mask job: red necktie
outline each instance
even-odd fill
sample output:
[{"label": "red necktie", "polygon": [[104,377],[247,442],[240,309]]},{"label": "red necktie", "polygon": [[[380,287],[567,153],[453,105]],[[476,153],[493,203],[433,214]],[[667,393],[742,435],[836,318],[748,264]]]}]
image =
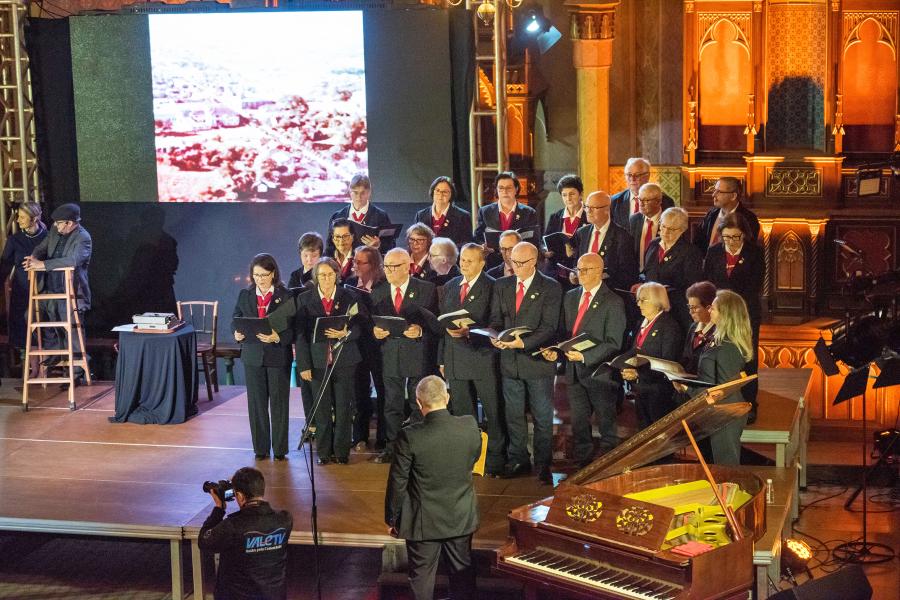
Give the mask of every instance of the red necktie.
[{"label": "red necktie", "polygon": [[409,273],[410,275],[414,275],[418,274],[420,268],[418,264],[414,263],[411,263],[410,266]]},{"label": "red necktie", "polygon": [[394,305],[395,311],[398,315],[400,313],[403,300],[403,296],[399,287],[395,288]]},{"label": "red necktie", "polygon": [[728,277],[731,277],[733,270],[738,263],[739,259],[739,255],[733,255],[727,251],[725,252],[726,262],[726,272]]},{"label": "red necktie", "polygon": [[272,298],[273,292],[269,291],[263,296],[257,295],[257,302],[258,318],[264,318],[267,314],[267,310]]},{"label": "red necktie", "polygon": [[579,308],[574,325],[572,331],[573,336],[577,334],[580,325],[584,315],[588,309],[591,299],[591,293],[587,291],[584,294],[583,299]]},{"label": "red necktie", "polygon": [[703,340],[704,336],[702,330],[698,329],[695,333],[694,338],[692,342],[692,348],[697,349],[701,344]]},{"label": "red necktie", "polygon": [[590,252],[597,254],[599,253],[600,239],[599,231],[595,228],[593,232],[593,240]]},{"label": "red necktie", "polygon": [[460,303],[462,303],[467,295],[469,290],[469,286],[468,282],[464,282],[460,292]]},{"label": "red necktie", "polygon": [[326,314],[326,316],[330,316],[332,311],[333,305],[334,300],[322,297],[322,302],[323,308]]},{"label": "red necktie", "polygon": [[515,308],[517,314],[524,298],[525,292],[524,283],[520,281],[518,284],[518,289],[516,295],[516,301]]},{"label": "red necktie", "polygon": [[658,248],[657,256],[657,260],[660,265],[664,262],[666,251],[663,247],[661,243]]},{"label": "red necktie", "polygon": [[632,213],[636,215],[639,211],[639,202],[637,198],[637,197],[632,196],[633,209]]},{"label": "red necktie", "polygon": [[352,219],[356,222],[361,223],[363,220],[365,215],[361,213],[358,213],[354,211],[352,214]]}]

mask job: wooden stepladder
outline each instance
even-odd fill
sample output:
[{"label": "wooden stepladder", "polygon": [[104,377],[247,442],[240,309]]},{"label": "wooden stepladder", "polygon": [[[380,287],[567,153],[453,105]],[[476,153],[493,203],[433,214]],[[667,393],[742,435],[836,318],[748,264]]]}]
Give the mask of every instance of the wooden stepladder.
[{"label": "wooden stepladder", "polygon": [[[70,410],[76,410],[74,395],[75,382],[74,369],[79,366],[83,369],[87,384],[92,384],[85,351],[85,343],[80,316],[76,309],[76,294],[73,281],[74,266],[45,271],[46,273],[63,272],[66,292],[60,293],[38,293],[36,271],[29,271],[29,299],[27,317],[27,334],[25,358],[23,368],[23,389],[22,402],[24,411],[28,410],[29,385],[57,383],[68,384],[68,398]],[[40,366],[37,370],[37,377],[32,377],[31,358],[36,357],[39,362],[52,355],[63,358],[58,366],[67,367],[68,377],[48,377],[46,367]],[[65,301],[65,309],[66,319],[61,321],[41,321],[40,312],[40,303],[46,301]],[[65,343],[62,347],[54,349],[43,349],[40,331],[50,327],[62,329],[65,333]],[[73,335],[77,335],[81,351],[76,358],[73,350]]]}]

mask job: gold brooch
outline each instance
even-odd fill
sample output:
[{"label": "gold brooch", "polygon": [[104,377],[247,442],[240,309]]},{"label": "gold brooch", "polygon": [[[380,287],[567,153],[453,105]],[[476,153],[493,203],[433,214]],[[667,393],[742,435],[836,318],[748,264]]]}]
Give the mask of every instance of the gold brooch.
[{"label": "gold brooch", "polygon": [[671,256],[668,256],[668,255],[664,257],[664,262],[667,262],[671,260]]},{"label": "gold brooch", "polygon": [[594,522],[602,515],[602,501],[598,500],[593,494],[585,493],[572,498],[571,502],[565,508],[567,516],[576,521],[583,523]]}]

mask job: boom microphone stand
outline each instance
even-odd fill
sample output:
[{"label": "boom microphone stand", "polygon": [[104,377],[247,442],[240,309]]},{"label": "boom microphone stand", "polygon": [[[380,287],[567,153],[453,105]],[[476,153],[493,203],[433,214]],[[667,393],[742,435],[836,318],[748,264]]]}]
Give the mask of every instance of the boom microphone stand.
[{"label": "boom microphone stand", "polygon": [[328,388],[328,384],[342,352],[345,337],[332,345],[332,350],[336,350],[331,364],[326,367],[324,379],[309,415],[306,415],[306,422],[297,449],[302,450],[305,443],[309,443],[308,466],[311,488],[311,519],[314,553],[314,560],[316,579],[317,598],[322,599],[321,578],[319,566],[319,541],[317,511],[317,500],[315,478],[315,467],[313,459],[313,440],[310,430],[325,392]]}]

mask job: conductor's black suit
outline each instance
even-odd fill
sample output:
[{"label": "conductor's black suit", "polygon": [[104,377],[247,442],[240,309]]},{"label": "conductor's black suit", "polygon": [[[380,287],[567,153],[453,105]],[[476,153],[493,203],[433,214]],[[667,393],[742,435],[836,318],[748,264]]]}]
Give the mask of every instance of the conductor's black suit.
[{"label": "conductor's black suit", "polygon": [[471,538],[479,523],[479,519],[472,470],[480,454],[481,437],[473,416],[453,416],[445,409],[428,412],[423,421],[403,428],[398,435],[395,446],[395,458],[391,466],[385,500],[385,522],[396,530],[399,537],[406,540],[409,562],[411,587],[417,600],[432,599],[434,580],[441,551],[445,553],[450,569],[450,595],[453,600],[475,598],[475,579],[470,556]]}]

